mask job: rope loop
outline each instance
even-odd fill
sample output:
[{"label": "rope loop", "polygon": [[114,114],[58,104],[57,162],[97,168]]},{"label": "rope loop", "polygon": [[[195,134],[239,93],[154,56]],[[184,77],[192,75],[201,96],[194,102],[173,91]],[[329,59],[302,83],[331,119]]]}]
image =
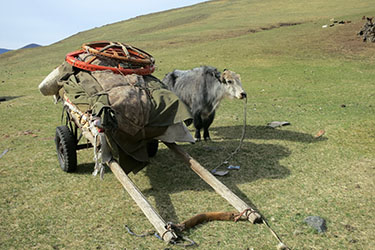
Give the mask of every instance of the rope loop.
[{"label": "rope loop", "polygon": [[242,133],[239,144],[235,150],[228,155],[228,157],[219,164],[213,169],[211,170],[212,174],[214,171],[215,173],[217,169],[223,165],[228,163],[231,158],[239,152],[244,140],[246,131],[246,125],[247,107],[247,97],[245,97],[244,100],[244,106],[243,110],[244,114],[244,120],[243,124]]},{"label": "rope loop", "polygon": [[[167,230],[168,231],[164,232],[162,238],[168,232],[173,232],[176,236],[177,234],[177,238],[171,239],[169,243],[173,245],[179,246],[184,248],[187,247],[196,246],[197,244],[197,243],[187,237],[184,236],[178,233],[180,231],[177,226],[172,223],[173,222],[168,222],[166,226],[165,227]],[[189,243],[184,243],[184,242],[188,242]]]},{"label": "rope loop", "polygon": [[247,221],[252,213],[256,213],[256,211],[255,210],[251,208],[248,208],[246,209],[234,217],[234,222],[236,222],[245,214]]}]

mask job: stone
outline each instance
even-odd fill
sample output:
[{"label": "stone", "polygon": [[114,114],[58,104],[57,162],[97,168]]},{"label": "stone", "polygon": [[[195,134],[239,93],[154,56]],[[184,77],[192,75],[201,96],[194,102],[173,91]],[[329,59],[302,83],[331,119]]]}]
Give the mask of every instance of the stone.
[{"label": "stone", "polygon": [[291,125],[289,122],[285,121],[282,122],[278,121],[274,121],[269,123],[268,122],[267,127],[274,128],[280,127],[284,126]]},{"label": "stone", "polygon": [[305,224],[306,223],[311,227],[317,230],[319,234],[320,233],[324,233],[327,229],[326,225],[326,221],[322,218],[318,216],[310,216],[304,219]]}]

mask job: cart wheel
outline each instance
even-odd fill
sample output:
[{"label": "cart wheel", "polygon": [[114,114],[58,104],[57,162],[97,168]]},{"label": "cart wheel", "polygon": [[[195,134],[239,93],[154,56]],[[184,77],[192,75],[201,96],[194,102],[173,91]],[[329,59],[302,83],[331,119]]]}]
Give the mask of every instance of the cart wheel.
[{"label": "cart wheel", "polygon": [[65,125],[63,126],[58,126],[56,129],[55,141],[58,158],[61,167],[63,171],[68,172],[73,172],[76,170],[77,166],[76,142],[76,140],[69,128],[69,127]]},{"label": "cart wheel", "polygon": [[147,143],[147,152],[149,157],[154,157],[156,154],[158,150],[158,142],[159,144],[158,140],[152,140]]}]

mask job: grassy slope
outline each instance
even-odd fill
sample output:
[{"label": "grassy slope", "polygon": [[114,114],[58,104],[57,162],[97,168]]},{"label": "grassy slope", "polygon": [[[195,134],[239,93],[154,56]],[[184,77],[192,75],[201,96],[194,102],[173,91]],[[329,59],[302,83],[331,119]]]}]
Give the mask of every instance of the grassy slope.
[{"label": "grassy slope", "polygon": [[[375,158],[374,106],[375,45],[362,43],[355,35],[362,23],[361,15],[373,15],[375,8],[370,1],[329,1],[237,1],[214,1],[194,6],[141,17],[83,32],[50,46],[0,54],[0,95],[14,98],[0,104],[0,153],[7,148],[11,149],[0,161],[1,218],[0,227],[0,245],[2,249],[17,248],[116,249],[121,248],[160,249],[166,246],[153,237],[143,239],[135,238],[127,234],[123,226],[127,224],[138,232],[152,228],[140,210],[126,193],[111,173],[107,173],[103,182],[90,175],[93,167],[92,150],[79,152],[79,171],[75,174],[62,173],[57,164],[53,139],[55,126],[59,125],[61,106],[52,104],[51,98],[41,96],[37,89],[38,83],[56,66],[62,61],[66,53],[78,48],[84,42],[104,39],[128,42],[146,50],[156,57],[158,68],[154,75],[160,77],[175,68],[189,68],[204,64],[211,64],[221,69],[229,68],[241,74],[244,86],[248,93],[248,124],[245,143],[241,152],[231,164],[241,165],[241,170],[221,180],[247,202],[253,203],[266,217],[288,245],[296,249],[370,249],[375,242],[373,234]],[[177,222],[203,211],[232,210],[231,206],[225,202],[163,147],[149,167],[132,178],[166,220]],[[200,249],[270,249],[277,243],[263,226],[252,226],[247,223],[211,222],[188,232],[188,236],[200,244]],[[213,142],[183,146],[207,168],[212,168],[237,145],[241,133],[242,115],[242,101],[223,101],[212,128]],[[319,215],[327,219],[328,232],[322,236],[310,230],[301,222],[309,215]],[[264,129],[264,125],[273,120],[288,120],[293,125],[277,130]],[[320,28],[332,18],[354,21],[350,24],[326,29]],[[326,129],[325,139],[315,140],[312,136],[320,129]],[[302,23],[299,25],[276,28],[280,23]]]}]

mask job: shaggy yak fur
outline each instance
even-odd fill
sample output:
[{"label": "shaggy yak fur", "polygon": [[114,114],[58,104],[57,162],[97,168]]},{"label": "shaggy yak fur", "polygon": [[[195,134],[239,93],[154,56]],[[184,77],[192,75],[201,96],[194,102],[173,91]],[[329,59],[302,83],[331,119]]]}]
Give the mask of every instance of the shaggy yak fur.
[{"label": "shaggy yak fur", "polygon": [[225,97],[242,99],[246,97],[246,93],[242,87],[240,76],[234,72],[225,69],[221,74],[216,68],[209,66],[203,66],[189,70],[175,70],[169,73],[164,77],[163,81],[168,87],[172,91],[189,107],[193,118],[194,125],[196,129],[195,134],[196,141],[200,141],[201,137],[200,130],[203,129],[203,136],[204,140],[210,140],[210,137],[208,129],[215,117],[215,111],[221,100]]}]

